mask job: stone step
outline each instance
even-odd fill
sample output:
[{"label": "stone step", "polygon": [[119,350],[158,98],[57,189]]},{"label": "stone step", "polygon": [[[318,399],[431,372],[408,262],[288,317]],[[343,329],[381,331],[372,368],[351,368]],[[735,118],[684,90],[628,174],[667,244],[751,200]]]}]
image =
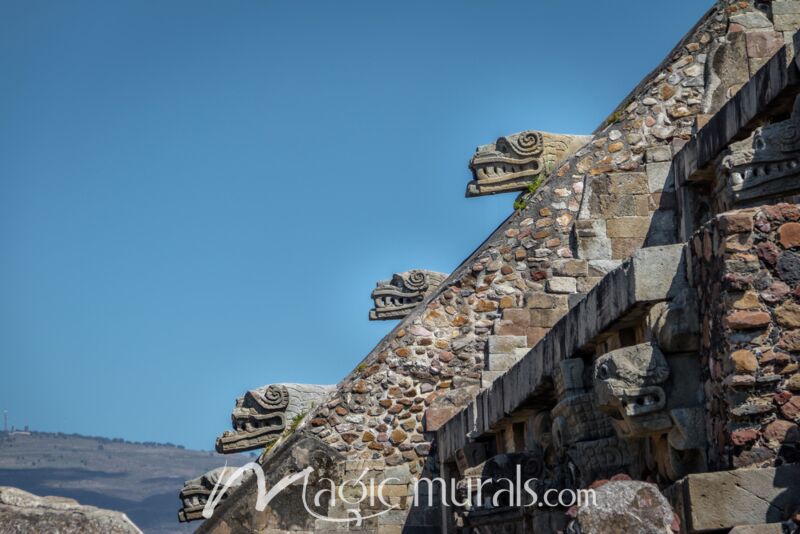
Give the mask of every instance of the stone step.
[{"label": "stone step", "polygon": [[[774,468],[751,468],[690,475],[679,481],[665,491],[675,510],[681,517],[684,531],[690,534],[721,531],[725,529],[761,526],[782,521],[785,507],[794,508],[800,501],[800,464],[790,464]],[[739,533],[768,533],[772,530],[738,530]]]}]

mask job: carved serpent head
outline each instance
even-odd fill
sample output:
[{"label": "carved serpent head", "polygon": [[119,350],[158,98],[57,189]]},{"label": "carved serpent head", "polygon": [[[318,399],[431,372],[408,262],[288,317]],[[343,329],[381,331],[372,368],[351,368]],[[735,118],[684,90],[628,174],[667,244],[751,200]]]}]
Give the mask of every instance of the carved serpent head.
[{"label": "carved serpent head", "polygon": [[399,319],[404,317],[415,307],[432,291],[444,281],[446,275],[436,272],[424,270],[412,270],[401,273],[394,274],[391,280],[378,282],[376,289],[372,292],[371,297],[374,302],[374,306],[369,315],[370,320],[380,320]]}]

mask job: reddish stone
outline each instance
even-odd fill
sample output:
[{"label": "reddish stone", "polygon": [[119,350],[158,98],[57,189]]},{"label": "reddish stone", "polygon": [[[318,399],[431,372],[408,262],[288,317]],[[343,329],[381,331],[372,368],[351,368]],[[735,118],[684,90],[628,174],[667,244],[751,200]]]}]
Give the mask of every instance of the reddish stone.
[{"label": "reddish stone", "polygon": [[448,351],[442,351],[438,356],[439,360],[445,363],[447,363],[451,361],[454,357],[453,353]]},{"label": "reddish stone", "polygon": [[753,228],[753,212],[731,212],[719,216],[720,229],[726,234],[747,232],[751,232]]},{"label": "reddish stone", "polygon": [[327,420],[324,418],[315,418],[311,420],[311,425],[317,427],[319,426],[323,426],[327,424]]},{"label": "reddish stone", "polygon": [[395,354],[399,357],[404,358],[408,357],[410,354],[410,350],[406,347],[400,347],[395,350]]},{"label": "reddish stone", "polygon": [[794,204],[787,204],[785,203],[778,206],[781,212],[781,215],[787,220],[792,221],[796,221],[800,220],[800,207]]},{"label": "reddish stone", "polygon": [[741,446],[754,442],[758,437],[758,430],[751,428],[736,430],[731,433],[731,440],[734,445]]},{"label": "reddish stone", "polygon": [[784,417],[790,420],[797,420],[800,415],[800,396],[794,396],[785,403],[779,408]]},{"label": "reddish stone", "polygon": [[783,215],[779,206],[775,205],[776,206],[764,206],[760,208],[761,213],[763,213],[769,220],[778,222],[782,222],[785,220]]},{"label": "reddish stone", "polygon": [[786,391],[781,391],[774,394],[773,398],[775,403],[779,406],[786,404],[793,396],[792,392]]},{"label": "reddish stone", "polygon": [[769,314],[765,312],[747,311],[736,311],[725,317],[724,321],[726,326],[732,329],[741,330],[759,328],[769,325],[771,319]]},{"label": "reddish stone", "polygon": [[341,416],[344,416],[348,414],[348,409],[342,406],[338,406],[335,410],[336,413]]},{"label": "reddish stone", "polygon": [[752,31],[746,33],[746,47],[749,58],[766,58],[770,57],[784,45],[783,35],[779,32],[771,31]]},{"label": "reddish stone", "polygon": [[778,235],[781,245],[787,249],[800,246],[800,223],[791,222],[781,225],[778,231]]},{"label": "reddish stone", "polygon": [[776,281],[760,294],[765,301],[772,304],[779,302],[792,290],[786,283],[780,281]]},{"label": "reddish stone", "polygon": [[673,519],[671,523],[670,528],[672,532],[678,534],[681,530],[681,522],[680,518],[677,513],[673,512]]},{"label": "reddish stone", "polygon": [[390,399],[383,399],[379,400],[379,405],[384,408],[389,408],[393,403],[394,402]]},{"label": "reddish stone", "polygon": [[783,366],[789,363],[791,359],[791,356],[782,352],[777,351],[773,350],[768,350],[762,354],[760,361],[762,365],[772,365]]},{"label": "reddish stone", "polygon": [[353,443],[357,438],[358,440],[358,435],[353,433],[344,433],[340,435],[342,436],[341,437],[345,442],[349,444]]},{"label": "reddish stone", "polygon": [[428,432],[432,432],[436,431],[458,411],[457,407],[444,407],[428,408],[425,412],[424,416],[425,422],[425,430]]},{"label": "reddish stone", "polygon": [[769,441],[776,441],[782,443],[788,439],[791,440],[797,439],[798,427],[797,425],[791,422],[782,420],[776,420],[766,426],[763,432],[765,438]]},{"label": "reddish stone", "polygon": [[546,278],[548,276],[547,275],[546,271],[531,271],[531,277],[533,281],[538,281]]}]

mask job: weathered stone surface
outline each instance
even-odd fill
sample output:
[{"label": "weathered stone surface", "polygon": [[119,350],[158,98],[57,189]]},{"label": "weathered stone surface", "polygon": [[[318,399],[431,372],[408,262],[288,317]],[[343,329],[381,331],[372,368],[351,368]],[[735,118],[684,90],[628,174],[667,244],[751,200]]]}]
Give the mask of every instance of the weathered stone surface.
[{"label": "weathered stone surface", "polygon": [[783,534],[782,523],[768,523],[770,524],[748,525],[743,525],[735,527],[728,532],[728,534]]},{"label": "weathered stone surface", "polygon": [[547,285],[548,292],[563,294],[574,293],[577,291],[577,281],[571,277],[553,277],[548,280]]},{"label": "weathered stone surface", "polygon": [[625,238],[646,237],[650,224],[650,217],[619,217],[621,218],[611,219],[606,222],[607,228],[607,235],[612,238]]},{"label": "weathered stone surface", "polygon": [[766,312],[744,311],[736,311],[725,317],[725,323],[729,328],[736,329],[749,329],[760,328],[766,326],[770,323],[771,319],[770,315]]},{"label": "weathered stone surface", "polygon": [[488,351],[490,354],[495,353],[506,353],[508,354],[513,353],[514,349],[526,347],[526,336],[505,336],[493,335],[488,337]]},{"label": "weathered stone surface", "polygon": [[752,58],[768,58],[775,54],[784,44],[783,36],[780,32],[770,31],[747,32],[746,41],[748,56]]},{"label": "weathered stone surface", "polygon": [[775,468],[746,469],[690,475],[678,483],[683,487],[683,513],[689,532],[701,532],[731,528],[738,525],[756,525],[781,521],[786,506],[800,501],[800,465],[788,465]]},{"label": "weathered stone surface", "polygon": [[123,513],[82,505],[73,499],[47,496],[40,497],[13,487],[0,486],[0,533],[21,533],[101,534],[141,534],[141,532]]},{"label": "weathered stone surface", "polygon": [[575,520],[580,528],[580,532],[589,533],[627,533],[648,534],[672,534],[673,511],[668,501],[660,492],[656,485],[644,482],[627,480],[629,481],[610,481],[595,490],[595,504],[586,504],[579,506]]}]

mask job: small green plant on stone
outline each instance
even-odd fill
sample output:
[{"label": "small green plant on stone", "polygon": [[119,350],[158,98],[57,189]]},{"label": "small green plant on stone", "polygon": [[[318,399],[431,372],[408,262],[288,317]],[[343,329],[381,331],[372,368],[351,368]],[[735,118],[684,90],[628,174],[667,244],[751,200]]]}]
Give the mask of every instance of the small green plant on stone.
[{"label": "small green plant on stone", "polygon": [[289,433],[291,433],[295,431],[298,427],[301,422],[308,412],[301,412],[296,415],[292,420],[289,427]]},{"label": "small green plant on stone", "polygon": [[538,189],[541,185],[544,180],[545,174],[543,173],[537,176],[533,181],[528,184],[528,194],[534,194]]},{"label": "small green plant on stone", "polygon": [[364,362],[360,362],[362,363],[359,363],[355,370],[357,374],[358,373],[362,373],[366,368],[366,364]]},{"label": "small green plant on stone", "polygon": [[524,210],[527,206],[527,201],[524,199],[520,197],[520,198],[516,199],[513,206],[515,210],[519,211]]}]

